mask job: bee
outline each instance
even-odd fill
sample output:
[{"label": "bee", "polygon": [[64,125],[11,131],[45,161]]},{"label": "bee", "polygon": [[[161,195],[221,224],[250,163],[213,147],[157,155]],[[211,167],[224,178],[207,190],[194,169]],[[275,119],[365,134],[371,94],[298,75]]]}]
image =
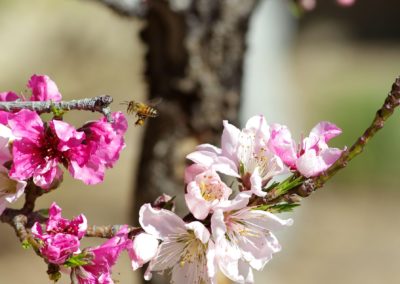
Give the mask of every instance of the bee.
[{"label": "bee", "polygon": [[135,123],[136,126],[142,126],[144,123],[146,118],[150,117],[153,118],[158,116],[158,110],[154,107],[157,105],[161,102],[161,98],[157,98],[157,99],[149,101],[148,103],[144,103],[135,101],[134,100],[130,101],[126,101],[120,104],[128,105],[127,106],[127,113],[130,114],[136,113],[135,115],[137,119]]}]

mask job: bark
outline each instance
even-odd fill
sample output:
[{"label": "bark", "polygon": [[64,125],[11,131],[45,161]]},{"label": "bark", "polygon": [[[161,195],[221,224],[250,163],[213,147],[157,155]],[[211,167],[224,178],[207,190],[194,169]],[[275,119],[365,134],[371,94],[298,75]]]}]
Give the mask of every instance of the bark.
[{"label": "bark", "polygon": [[[196,145],[203,143],[219,144],[222,127],[222,120],[226,119],[237,124],[241,89],[243,60],[246,47],[246,35],[250,16],[256,5],[256,0],[237,1],[227,0],[215,1],[200,0],[192,2],[188,9],[181,11],[173,11],[166,1],[151,1],[146,18],[147,25],[142,33],[142,38],[148,49],[146,60],[146,75],[149,91],[149,99],[160,97],[164,100],[158,107],[160,114],[159,118],[149,120],[144,136],[138,173],[135,188],[133,215],[136,223],[140,205],[153,201],[163,193],[176,196],[177,212],[183,214],[186,210],[184,203],[184,186],[183,179],[186,162],[185,155],[194,150]],[[158,277],[154,273],[152,283],[168,283],[168,276]]]},{"label": "bark", "polygon": [[241,85],[243,60],[246,46],[245,41],[249,18],[257,3],[257,0],[237,1],[227,0],[221,1],[194,0],[189,7],[181,11],[173,11],[166,1],[150,1],[145,20],[147,24],[142,33],[142,38],[148,48],[146,74],[149,90],[149,99],[160,97],[164,100],[158,107],[160,114],[158,119],[149,119],[144,136],[134,199],[137,205],[133,209],[136,215],[142,203],[150,202],[163,193],[177,196],[178,211],[183,210],[183,176],[185,164],[185,155],[194,150],[195,146],[202,143],[219,143],[223,118],[237,124]]}]

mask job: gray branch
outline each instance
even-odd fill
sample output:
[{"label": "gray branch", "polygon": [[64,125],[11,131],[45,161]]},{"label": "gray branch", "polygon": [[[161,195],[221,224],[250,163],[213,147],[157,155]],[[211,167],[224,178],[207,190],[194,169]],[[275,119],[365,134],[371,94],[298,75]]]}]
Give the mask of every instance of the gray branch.
[{"label": "gray branch", "polygon": [[115,12],[122,16],[143,18],[145,15],[147,11],[148,0],[95,0],[91,0],[98,2],[107,6]]},{"label": "gray branch", "polygon": [[22,101],[0,102],[0,110],[11,112],[15,112],[24,109],[35,111],[39,113],[49,113],[57,111],[82,110],[102,113],[106,117],[108,121],[111,121],[111,111],[109,107],[113,100],[112,96],[105,95],[92,98],[88,98],[76,100],[55,102],[49,101]]}]

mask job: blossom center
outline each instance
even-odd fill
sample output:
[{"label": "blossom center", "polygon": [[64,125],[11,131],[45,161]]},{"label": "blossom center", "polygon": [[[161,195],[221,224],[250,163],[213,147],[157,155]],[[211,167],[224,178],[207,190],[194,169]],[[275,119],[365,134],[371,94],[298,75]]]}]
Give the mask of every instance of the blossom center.
[{"label": "blossom center", "polygon": [[195,232],[189,231],[187,235],[184,238],[183,236],[181,241],[184,242],[185,245],[180,257],[179,262],[179,264],[182,268],[185,264],[189,264],[196,263],[201,264],[205,259],[205,253],[207,248],[207,244],[202,243],[199,239],[197,239],[194,233]]},{"label": "blossom center", "polygon": [[223,184],[216,180],[212,180],[213,177],[209,175],[204,175],[203,178],[204,178],[199,184],[200,189],[202,197],[207,201],[212,201],[217,199],[219,200],[223,197],[224,191]]}]

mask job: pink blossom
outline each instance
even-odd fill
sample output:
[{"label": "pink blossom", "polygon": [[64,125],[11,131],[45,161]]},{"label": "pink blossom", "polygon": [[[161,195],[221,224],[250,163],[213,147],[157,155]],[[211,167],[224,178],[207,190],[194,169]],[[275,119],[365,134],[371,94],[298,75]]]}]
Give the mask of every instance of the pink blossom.
[{"label": "pink blossom", "polygon": [[218,210],[212,215],[211,222],[212,233],[215,244],[214,266],[218,268],[230,279],[238,283],[254,283],[252,268],[258,270],[262,270],[266,263],[271,259],[273,254],[279,252],[281,248],[273,232],[287,226],[292,225],[292,220],[282,220],[276,216],[270,213],[252,208],[244,207],[245,208],[224,213],[222,210]]},{"label": "pink blossom", "polygon": [[50,121],[47,128],[43,123],[38,114],[32,111],[26,110],[22,110],[17,113],[9,120],[9,124],[16,138],[13,144],[13,164],[10,173],[11,177],[21,180],[25,180],[32,177],[35,184],[43,188],[50,188],[55,181],[61,179],[62,175],[62,171],[59,166],[59,163],[68,164],[72,161],[82,164],[87,160],[88,153],[83,151],[81,144],[85,137],[85,133],[76,131],[73,127],[63,121],[55,120]]},{"label": "pink blossom", "polygon": [[12,179],[8,176],[8,171],[4,166],[0,165],[0,215],[2,214],[8,204],[10,204],[14,202],[20,198],[24,192],[27,183],[25,181],[21,181]]},{"label": "pink blossom", "polygon": [[201,220],[206,218],[210,212],[217,208],[220,203],[227,202],[230,195],[231,195],[232,191],[224,182],[222,182],[219,176],[215,171],[211,170],[207,170],[196,175],[193,181],[189,182],[186,188],[187,192],[185,196],[186,203],[190,211],[194,217]]},{"label": "pink blossom", "polygon": [[128,239],[128,230],[126,226],[123,226],[120,230],[114,237],[108,240],[102,245],[92,248],[85,249],[86,251],[93,256],[91,263],[86,265],[76,267],[72,269],[71,276],[73,283],[86,284],[112,284],[114,283],[111,277],[111,269],[115,264],[121,253],[132,243],[130,239]]},{"label": "pink blossom", "polygon": [[336,148],[330,148],[327,144],[328,141],[341,133],[341,129],[329,122],[320,122],[311,130],[310,135],[302,140],[301,144],[297,147],[287,127],[277,124],[273,125],[271,129],[271,139],[269,143],[270,148],[284,161],[287,166],[293,170],[298,170],[303,175],[307,177],[317,176],[328,168],[339,158],[343,151],[343,150]]},{"label": "pink blossom", "polygon": [[62,264],[75,252],[79,251],[80,240],[85,234],[87,227],[87,221],[84,215],[80,215],[70,220],[65,219],[61,217],[61,208],[54,202],[49,209],[49,219],[48,219],[45,232],[43,232],[41,225],[37,221],[33,226],[31,230],[34,236],[43,242],[40,250],[41,254],[51,263],[58,264]]},{"label": "pink blossom", "polygon": [[[11,91],[7,91],[9,92],[0,92],[0,101],[8,102],[9,101],[14,101],[18,99],[19,98],[18,95]],[[10,112],[2,111],[0,111],[0,124],[7,125],[8,123],[8,119],[11,114]]]},{"label": "pink blossom", "polygon": [[270,132],[268,124],[263,116],[254,116],[248,120],[244,129],[240,130],[228,122],[224,121],[224,129],[221,140],[221,149],[211,145],[205,144],[198,147],[196,151],[187,156],[188,159],[207,168],[211,168],[222,173],[234,176],[240,176],[245,190],[249,191],[259,196],[265,196],[266,193],[261,190],[274,176],[284,173],[284,166],[282,160],[269,147]]},{"label": "pink blossom", "polygon": [[69,166],[69,170],[74,177],[82,180],[87,184],[95,184],[103,181],[104,177],[105,169],[113,166],[119,158],[120,153],[125,146],[124,135],[127,129],[127,121],[124,115],[120,112],[112,113],[113,123],[109,123],[105,118],[85,124],[80,130],[86,134],[85,145],[85,152],[89,154],[88,160],[84,163],[79,163],[78,159],[72,159]]},{"label": "pink blossom", "polygon": [[55,102],[60,101],[61,101],[62,97],[54,81],[53,81],[46,75],[32,75],[27,85],[28,88],[32,90],[32,95],[30,99],[32,101],[47,101],[51,100]]},{"label": "pink blossom", "polygon": [[145,279],[148,280],[152,277],[151,271],[163,272],[167,270],[171,270],[171,283],[193,283],[197,284],[204,283],[214,283],[214,269],[212,266],[213,262],[207,260],[212,258],[214,249],[213,243],[210,239],[210,233],[204,225],[197,221],[187,224],[173,212],[163,209],[153,209],[150,204],[146,204],[141,207],[139,214],[139,221],[145,232],[162,241],[155,256],[150,262],[147,270],[145,274]]}]

